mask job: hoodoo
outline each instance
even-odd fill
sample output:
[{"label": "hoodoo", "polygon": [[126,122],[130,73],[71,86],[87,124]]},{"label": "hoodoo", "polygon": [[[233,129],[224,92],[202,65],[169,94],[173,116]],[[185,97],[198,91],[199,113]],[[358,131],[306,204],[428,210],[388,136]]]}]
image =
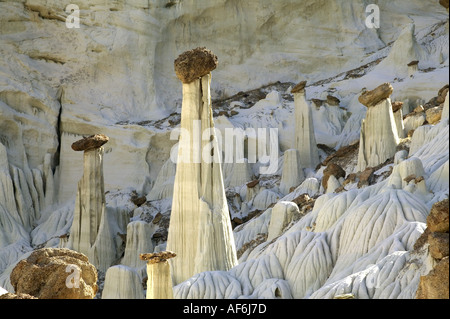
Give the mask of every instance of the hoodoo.
[{"label": "hoodoo", "polygon": [[224,186],[221,166],[217,159],[221,151],[215,133],[212,111],[210,91],[211,71],[217,67],[217,57],[210,51],[205,48],[198,48],[181,54],[175,61],[175,71],[178,78],[182,81],[183,95],[181,115],[181,128],[189,131],[190,139],[185,135],[181,135],[179,144],[170,223],[168,232],[167,249],[177,253],[177,258],[171,259],[173,285],[175,285],[198,273],[209,270],[228,270],[237,264],[236,251]]},{"label": "hoodoo", "polygon": [[312,115],[309,105],[307,103],[305,96],[305,91],[306,81],[302,81],[293,88],[291,92],[294,96],[295,120],[296,124],[295,129],[295,143],[294,147],[299,151],[300,164],[301,168],[315,168],[320,161],[314,131]]},{"label": "hoodoo", "polygon": [[146,299],[173,299],[173,293],[171,271],[170,266],[168,260],[176,256],[176,254],[170,251],[159,252],[146,254],[140,254],[140,259],[147,261],[147,286]]},{"label": "hoodoo", "polygon": [[76,151],[84,151],[83,175],[78,184],[75,207],[74,216],[69,238],[68,248],[75,250],[88,256],[90,260],[93,260],[92,255],[92,247],[94,244],[99,230],[101,219],[104,214],[105,206],[104,178],[103,173],[103,160],[104,148],[101,146],[108,142],[109,138],[101,134],[96,134],[77,141],[72,144],[72,149]]},{"label": "hoodoo", "polygon": [[362,171],[367,167],[373,167],[385,162],[388,159],[394,156],[399,140],[397,129],[390,99],[393,89],[390,83],[384,83],[373,90],[364,92],[358,97],[359,102],[367,107],[366,116],[361,125],[360,140],[357,169],[358,171]]}]

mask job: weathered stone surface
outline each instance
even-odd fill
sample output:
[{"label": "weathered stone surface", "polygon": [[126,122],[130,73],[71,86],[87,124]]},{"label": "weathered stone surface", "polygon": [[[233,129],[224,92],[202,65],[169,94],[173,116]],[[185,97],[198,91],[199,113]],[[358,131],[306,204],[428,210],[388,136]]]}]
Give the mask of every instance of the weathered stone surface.
[{"label": "weathered stone surface", "polygon": [[331,95],[328,95],[327,98],[327,103],[332,106],[339,106],[340,102],[341,101],[337,98]]},{"label": "weathered stone surface", "polygon": [[330,176],[332,175],[336,177],[336,179],[343,178],[345,178],[346,172],[342,168],[342,167],[334,163],[329,163],[323,172],[322,185],[326,190],[327,188],[327,183]]},{"label": "weathered stone surface", "polygon": [[136,197],[132,197],[131,200],[136,206],[140,206],[144,204],[147,201],[146,196],[140,196],[142,197],[134,196]]},{"label": "weathered stone surface", "polygon": [[246,184],[247,187],[249,188],[253,188],[257,185],[259,184],[259,180],[255,180],[253,181],[252,181]]},{"label": "weathered stone surface", "polygon": [[196,79],[208,74],[217,67],[218,63],[218,59],[216,55],[209,50],[204,47],[198,47],[198,48],[182,53],[174,62],[174,66],[176,75],[181,82],[186,83],[190,83]]},{"label": "weathered stone surface", "polygon": [[358,97],[359,102],[367,107],[372,107],[376,105],[381,101],[385,99],[389,98],[393,91],[393,88],[390,83],[384,83],[379,86],[373,90],[364,92]]},{"label": "weathered stone surface", "polygon": [[7,294],[0,295],[0,299],[39,299],[35,297],[28,294],[21,293],[17,294],[9,293],[5,293]]},{"label": "weathered stone surface", "polygon": [[394,113],[401,109],[404,103],[400,101],[394,101],[396,102],[392,102],[392,109]]},{"label": "weathered stone surface", "polygon": [[426,117],[426,119],[428,123],[433,125],[439,122],[441,119],[443,108],[443,104],[442,106],[438,106],[430,108],[425,111]]},{"label": "weathered stone surface", "polygon": [[445,233],[433,232],[428,235],[429,251],[431,256],[436,259],[441,259],[445,257],[449,256],[449,233]]},{"label": "weathered stone surface", "polygon": [[97,271],[95,267],[89,263],[88,258],[84,255],[75,251],[64,248],[44,248],[35,251],[26,259],[20,261],[15,267],[11,273],[10,280],[16,294],[27,294],[42,299],[93,299],[98,289],[97,282]]},{"label": "weathered stone surface", "polygon": [[302,81],[300,82],[291,89],[291,93],[299,93],[303,91],[304,91],[304,89],[306,85],[307,81]]},{"label": "weathered stone surface", "polygon": [[373,176],[375,171],[374,168],[370,167],[367,167],[365,170],[360,173],[359,177],[358,188],[360,188],[364,186],[367,186],[371,184],[373,180]]},{"label": "weathered stone surface", "polygon": [[424,108],[422,105],[418,105],[417,107],[413,109],[413,113],[419,113],[424,112],[425,109]]},{"label": "weathered stone surface", "polygon": [[100,134],[96,134],[84,138],[73,143],[71,147],[75,151],[86,151],[98,148],[100,147],[109,141],[109,139],[106,135]]},{"label": "weathered stone surface", "polygon": [[427,218],[427,226],[431,232],[449,232],[449,199],[445,199],[435,203],[432,207],[430,213]]},{"label": "weathered stone surface", "polygon": [[324,102],[324,100],[313,98],[312,97],[311,102],[313,102],[316,108],[319,108]]},{"label": "weathered stone surface", "polygon": [[348,294],[335,295],[333,299],[355,299],[355,297],[352,293],[348,293]]},{"label": "weathered stone surface", "polygon": [[445,257],[425,276],[421,276],[417,292],[416,293],[416,299],[449,299],[449,257]]},{"label": "weathered stone surface", "polygon": [[162,262],[167,260],[176,256],[177,255],[173,252],[169,251],[161,251],[163,252],[152,253],[148,253],[140,254],[140,259],[143,260],[148,261],[146,262],[150,264]]}]

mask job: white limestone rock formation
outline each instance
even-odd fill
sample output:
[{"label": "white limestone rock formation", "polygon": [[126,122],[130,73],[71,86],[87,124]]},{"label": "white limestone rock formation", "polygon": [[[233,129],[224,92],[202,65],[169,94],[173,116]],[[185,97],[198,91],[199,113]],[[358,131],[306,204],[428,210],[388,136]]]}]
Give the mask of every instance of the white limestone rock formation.
[{"label": "white limestone rock formation", "polygon": [[396,102],[392,102],[392,109],[397,130],[397,134],[399,138],[404,138],[405,136],[405,129],[403,121],[403,116],[402,107],[404,103],[399,101],[394,101]]},{"label": "white limestone rock formation", "polygon": [[284,155],[283,168],[281,180],[280,185],[280,190],[283,195],[287,195],[292,187],[296,187],[300,185],[304,181],[305,177],[302,169],[300,164],[300,160],[299,151],[296,149],[290,149],[285,151]]},{"label": "white limestone rock formation", "polygon": [[177,256],[176,254],[170,251],[163,251],[161,252],[152,253],[146,254],[140,254],[140,259],[146,261],[147,261],[147,286],[146,299],[172,299],[173,295],[172,276],[169,261],[167,260]]},{"label": "white limestone rock formation", "polygon": [[300,212],[298,207],[295,203],[287,201],[280,201],[272,208],[271,219],[269,224],[267,241],[270,241],[282,234],[284,229],[293,221],[300,218]]},{"label": "white limestone rock formation", "polygon": [[302,81],[293,88],[291,92],[294,96],[295,112],[295,142],[294,146],[299,152],[300,168],[315,168],[320,161],[315,136],[312,115],[309,104],[307,102],[305,96],[305,91],[306,81]]},{"label": "white limestone rock formation", "polygon": [[225,188],[232,187],[241,186],[252,180],[253,174],[251,167],[252,166],[248,163],[248,159],[244,158],[242,163],[233,162],[233,163],[223,163],[224,179],[224,184]]},{"label": "white limestone rock formation", "polygon": [[108,268],[105,275],[104,287],[102,292],[101,299],[145,299],[145,296],[142,284],[142,279],[138,273],[132,268],[122,265],[117,265]]},{"label": "white limestone rock formation", "polygon": [[140,254],[147,251],[153,252],[152,236],[155,230],[152,225],[147,223],[143,221],[133,221],[127,224],[126,243],[125,250],[123,260],[122,258],[121,264],[125,265],[131,268],[135,268],[138,273],[143,277],[144,277],[146,264],[140,258]]},{"label": "white limestone rock formation", "polygon": [[147,200],[158,200],[172,197],[173,193],[173,187],[175,178],[176,168],[176,164],[169,158],[164,164],[161,169],[154,183],[153,187],[147,196]]},{"label": "white limestone rock formation", "polygon": [[[176,252],[178,258],[170,259],[173,281],[175,285],[189,278],[196,273],[208,270],[228,270],[237,264],[236,251],[224,188],[221,165],[217,160],[220,151],[215,134],[212,113],[210,92],[211,70],[215,69],[217,62],[217,57],[211,52],[204,48],[198,48],[181,54],[175,61],[175,70],[177,75],[183,82],[183,104],[181,114],[181,128],[185,130],[190,134],[181,135],[179,145],[170,223],[168,233],[167,250]],[[194,134],[194,124],[200,123],[200,134]],[[205,131],[207,135],[206,141],[201,136]]]},{"label": "white limestone rock formation", "polygon": [[429,66],[425,63],[428,61],[426,52],[418,42],[416,38],[415,30],[416,30],[414,23],[410,23],[404,27],[392,46],[387,57],[377,65],[374,69],[375,72],[385,73],[389,72],[390,77],[391,76],[402,78],[408,77],[410,68],[408,64],[413,61],[420,61],[414,66],[425,68]]},{"label": "white limestone rock formation", "polygon": [[103,171],[103,160],[104,148],[101,146],[106,143],[109,139],[106,135],[98,134],[81,139],[72,144],[72,149],[76,151],[84,151],[83,178],[79,181],[72,226],[69,237],[68,248],[78,251],[86,255],[95,266],[99,266],[94,261],[94,256],[93,247],[98,235],[101,221],[105,214],[105,197]]},{"label": "white limestone rock formation", "polygon": [[368,108],[366,114],[366,118],[362,121],[360,137],[360,141],[358,158],[357,171],[362,171],[367,167],[374,167],[384,162],[395,155],[396,149],[399,142],[395,121],[389,96],[392,94],[393,88],[389,83],[385,83],[371,91],[367,91],[360,95],[359,101]]},{"label": "white limestone rock formation", "polygon": [[448,91],[445,99],[444,104],[444,105],[441,116],[441,121],[448,120],[449,118],[449,93]]}]

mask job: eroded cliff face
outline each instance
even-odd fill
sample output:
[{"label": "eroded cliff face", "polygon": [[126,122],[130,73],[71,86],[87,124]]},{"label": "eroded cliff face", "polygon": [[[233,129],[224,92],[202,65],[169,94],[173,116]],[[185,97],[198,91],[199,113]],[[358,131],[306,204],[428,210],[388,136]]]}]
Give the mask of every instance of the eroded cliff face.
[{"label": "eroded cliff face", "polygon": [[[53,172],[59,164],[59,199],[64,202],[70,198],[81,175],[80,155],[66,151],[66,146],[82,136],[95,133],[94,128],[102,125],[102,131],[111,136],[111,143],[105,154],[105,171],[110,171],[105,180],[106,189],[133,187],[140,190],[149,190],[174,143],[162,143],[160,139],[167,140],[167,135],[150,125],[173,112],[181,105],[181,94],[177,93],[177,80],[173,72],[173,60],[181,52],[199,46],[208,46],[221,58],[212,88],[212,99],[222,98],[276,81],[319,80],[359,66],[368,54],[384,47],[396,38],[406,19],[401,4],[383,3],[380,16],[381,29],[367,28],[365,24],[365,4],[360,1],[288,1],[269,3],[262,1],[185,1],[71,1],[79,7],[80,28],[67,28],[66,21],[73,13],[65,11],[67,3],[49,0],[2,1],[0,17],[1,30],[0,101],[3,114],[1,140],[12,145],[8,153],[12,165],[38,167],[47,153],[51,155]],[[418,16],[422,13],[437,21],[443,13],[439,4],[431,4],[428,9],[407,3]],[[127,171],[128,178],[119,182],[120,178],[115,172],[118,165]]]}]

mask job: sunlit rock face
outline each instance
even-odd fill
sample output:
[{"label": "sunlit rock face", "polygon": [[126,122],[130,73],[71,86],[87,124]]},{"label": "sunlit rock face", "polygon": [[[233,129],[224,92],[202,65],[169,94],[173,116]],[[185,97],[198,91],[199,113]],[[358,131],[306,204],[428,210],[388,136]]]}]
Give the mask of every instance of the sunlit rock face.
[{"label": "sunlit rock face", "polygon": [[393,157],[396,152],[396,148],[399,142],[398,132],[392,108],[390,97],[393,90],[392,86],[388,83],[384,83],[373,90],[363,93],[359,98],[360,102],[365,105],[368,109],[366,113],[366,117],[362,122],[361,129],[357,171],[362,171],[367,167],[373,167],[378,165]]},{"label": "sunlit rock face", "polygon": [[[205,56],[203,50],[199,48],[185,53],[175,60],[175,69],[181,81],[191,81],[182,85],[183,95],[183,103],[181,115],[181,134],[179,144],[170,223],[167,244],[167,249],[176,253],[178,258],[171,259],[173,283],[177,284],[187,279],[196,273],[208,270],[228,270],[237,264],[236,251],[225,193],[221,164],[218,160],[219,146],[214,129],[210,93],[211,73],[204,75],[205,71],[202,67],[203,62],[215,54],[208,52]],[[179,76],[181,71],[194,76],[186,78]],[[214,65],[209,67],[209,72],[216,67]],[[197,59],[200,54],[201,58]]]}]

